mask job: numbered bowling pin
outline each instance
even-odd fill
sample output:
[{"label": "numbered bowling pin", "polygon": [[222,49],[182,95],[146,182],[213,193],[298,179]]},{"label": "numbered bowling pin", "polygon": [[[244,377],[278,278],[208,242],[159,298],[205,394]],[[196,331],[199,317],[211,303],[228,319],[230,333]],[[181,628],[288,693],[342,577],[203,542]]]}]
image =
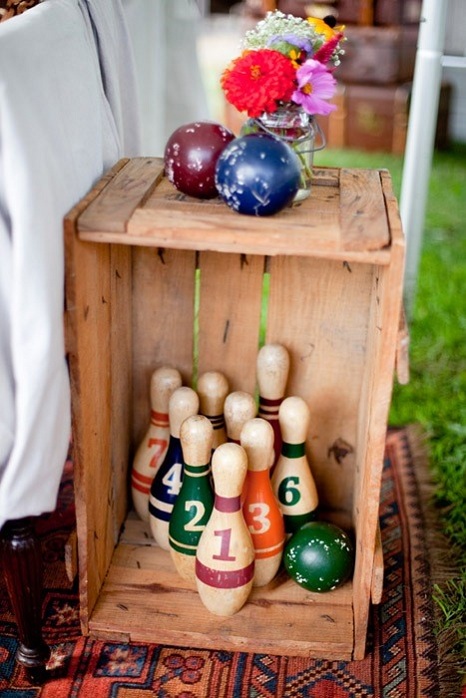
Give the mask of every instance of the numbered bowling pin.
[{"label": "numbered bowling pin", "polygon": [[195,582],[195,557],[200,537],[211,515],[214,499],[210,475],[210,462],[213,438],[213,428],[208,418],[201,415],[195,415],[185,420],[181,426],[180,437],[183,456],[184,469],[182,486],[173,508],[169,523],[169,534],[170,552],[177,571],[184,578]]},{"label": "numbered bowling pin", "polygon": [[224,405],[224,414],[227,437],[228,440],[236,443],[240,443],[240,437],[242,428],[247,421],[256,417],[257,409],[254,397],[249,393],[242,391],[236,391],[227,395]]},{"label": "numbered bowling pin", "polygon": [[272,472],[278,460],[281,450],[282,437],[278,418],[279,408],[285,396],[290,364],[289,354],[285,347],[279,344],[266,344],[260,349],[257,359],[257,379],[259,391],[259,407],[258,416],[270,422],[274,431],[274,459],[272,465]]},{"label": "numbered bowling pin", "polygon": [[255,551],[255,563],[254,586],[262,586],[268,584],[275,576],[280,566],[286,537],[283,516],[272,489],[269,470],[274,442],[274,432],[270,423],[260,418],[255,418],[248,421],[244,426],[241,433],[241,446],[245,449],[248,459],[247,484],[245,488],[246,495],[243,504],[243,512],[245,520],[251,534]]},{"label": "numbered bowling pin", "polygon": [[150,487],[158,469],[162,463],[167,451],[170,436],[168,410],[169,399],[174,390],[182,386],[182,377],[175,368],[163,367],[152,372],[150,387],[150,398],[151,410],[149,427],[137,450],[133,463],[131,474],[131,491],[134,508],[139,517],[144,521],[149,521],[149,513],[148,506]]},{"label": "numbered bowling pin", "polygon": [[222,373],[214,371],[203,373],[199,378],[197,385],[197,390],[200,401],[200,414],[208,417],[212,424],[214,430],[213,445],[213,450],[221,444],[227,441],[224,416],[224,405],[229,389],[228,381]]},{"label": "numbered bowling pin", "polygon": [[277,498],[284,517],[285,527],[287,534],[292,534],[305,523],[314,519],[318,501],[318,496],[314,480],[306,454],[306,439],[309,430],[310,414],[307,403],[301,397],[288,397],[282,402],[279,412],[279,418],[283,442],[280,456],[272,476],[272,485],[274,493]]},{"label": "numbered bowling pin", "polygon": [[180,436],[180,427],[184,420],[198,412],[199,406],[199,399],[195,391],[188,387],[180,387],[174,391],[169,400],[169,412],[170,434],[169,444],[165,458],[154,479],[151,486],[149,501],[149,518],[151,531],[153,536],[161,548],[168,551],[169,547],[168,531],[170,518],[174,504],[181,488],[183,473],[183,463]]},{"label": "numbered bowling pin", "polygon": [[212,470],[215,494],[213,511],[200,539],[196,556],[196,585],[202,601],[208,610],[220,616],[230,616],[239,611],[246,601],[252,588],[254,573],[254,549],[251,535],[246,525],[241,508],[241,492],[247,469],[247,454],[240,445],[233,443],[226,443],[221,445],[214,451],[212,459]]}]

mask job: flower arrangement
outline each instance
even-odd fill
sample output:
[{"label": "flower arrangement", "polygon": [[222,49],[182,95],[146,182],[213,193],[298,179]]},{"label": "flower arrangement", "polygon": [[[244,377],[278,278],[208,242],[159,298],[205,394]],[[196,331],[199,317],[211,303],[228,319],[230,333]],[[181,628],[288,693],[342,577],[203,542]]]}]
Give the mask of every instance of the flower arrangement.
[{"label": "flower arrangement", "polygon": [[337,107],[327,101],[332,98],[336,89],[336,81],[332,73],[344,52],[342,45],[344,38],[343,27],[336,27],[334,17],[323,20],[311,17],[304,19],[277,11],[270,12],[252,29],[246,32],[242,45],[243,51],[222,73],[221,84],[227,100],[241,112],[247,112],[249,117],[258,118],[264,113],[272,113],[285,105],[298,105],[307,113],[313,115],[327,115]]}]

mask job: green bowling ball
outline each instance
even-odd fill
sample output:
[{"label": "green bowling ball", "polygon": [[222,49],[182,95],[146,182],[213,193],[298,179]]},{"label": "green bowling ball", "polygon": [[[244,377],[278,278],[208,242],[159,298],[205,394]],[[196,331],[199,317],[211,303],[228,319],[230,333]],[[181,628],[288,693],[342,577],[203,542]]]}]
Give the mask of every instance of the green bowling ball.
[{"label": "green bowling ball", "polygon": [[332,590],[342,585],[352,574],[354,563],[354,548],[352,542],[347,533],[335,525],[326,522],[314,521],[305,524],[290,538],[286,545],[284,553],[284,562],[285,568],[292,579],[307,590],[315,592],[324,592]]}]

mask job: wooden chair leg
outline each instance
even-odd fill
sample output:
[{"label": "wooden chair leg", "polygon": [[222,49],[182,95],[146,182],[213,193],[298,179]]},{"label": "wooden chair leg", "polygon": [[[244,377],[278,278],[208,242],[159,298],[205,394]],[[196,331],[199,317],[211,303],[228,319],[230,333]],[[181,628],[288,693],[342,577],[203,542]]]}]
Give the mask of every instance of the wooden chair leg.
[{"label": "wooden chair leg", "polygon": [[50,650],[44,641],[42,635],[42,607],[43,577],[41,547],[35,531],[34,521],[30,518],[7,521],[1,532],[0,539],[2,551],[5,581],[18,627],[18,632],[20,644],[17,653],[17,660],[25,669],[28,680],[34,683],[41,683],[45,678],[45,665],[50,656]]}]

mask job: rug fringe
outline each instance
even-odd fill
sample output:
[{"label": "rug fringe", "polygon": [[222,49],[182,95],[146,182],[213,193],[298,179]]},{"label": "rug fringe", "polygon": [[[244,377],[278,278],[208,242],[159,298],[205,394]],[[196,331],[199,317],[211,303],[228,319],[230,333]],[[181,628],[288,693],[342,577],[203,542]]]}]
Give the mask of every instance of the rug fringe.
[{"label": "rug fringe", "polygon": [[[429,465],[429,455],[428,436],[418,424],[405,427],[407,435],[419,490],[421,507],[425,524],[425,529],[428,556],[431,570],[432,595],[436,586],[442,588],[453,579],[459,577],[459,570],[450,553],[451,546],[441,527],[439,513],[434,504],[435,485]],[[464,658],[460,657],[457,649],[458,643],[458,635],[455,629],[442,627],[442,612],[440,606],[433,600],[438,650],[438,668],[440,692],[440,698],[460,698],[461,694],[462,675],[465,671]]]}]

